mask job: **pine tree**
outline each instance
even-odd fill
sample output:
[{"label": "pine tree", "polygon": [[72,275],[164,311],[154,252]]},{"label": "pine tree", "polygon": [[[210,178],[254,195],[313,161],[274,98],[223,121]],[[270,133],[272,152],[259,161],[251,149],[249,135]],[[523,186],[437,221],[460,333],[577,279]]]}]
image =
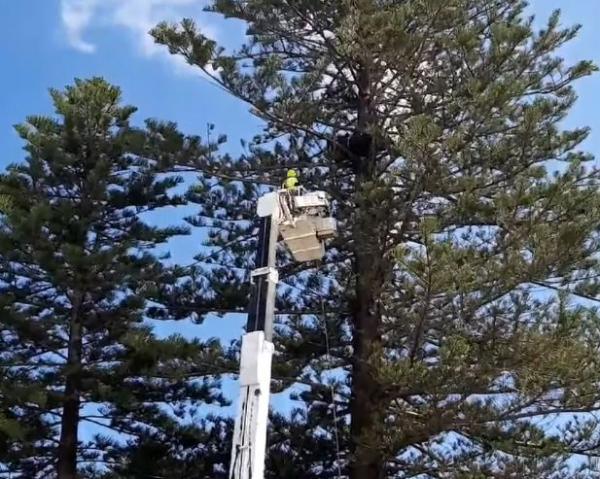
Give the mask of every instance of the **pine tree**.
[{"label": "pine tree", "polygon": [[[270,477],[284,477],[272,457],[287,457],[297,471],[303,466],[307,477],[338,477],[338,464],[350,479],[403,478],[555,478],[585,474],[585,457],[597,455],[600,429],[590,412],[598,410],[598,314],[575,299],[598,297],[599,174],[588,155],[577,148],[589,133],[586,128],[564,130],[561,123],[577,99],[572,83],[596,70],[589,61],[566,65],[556,51],[576,36],[580,27],[563,28],[557,11],[538,32],[523,0],[214,0],[207,10],[247,23],[247,42],[231,53],[203,34],[190,18],[177,25],[162,23],[151,31],[156,41],[204,71],[216,83],[247,104],[265,123],[265,133],[254,139],[247,154],[235,161],[197,162],[201,184],[188,196],[200,205],[196,225],[210,229],[212,252],[198,256],[198,261],[211,263],[209,279],[190,302],[197,307],[243,307],[246,295],[227,296],[246,282],[253,251],[252,207],[261,191],[280,182],[287,168],[300,169],[305,187],[325,190],[332,196],[340,234],[321,265],[298,266],[282,253],[275,386],[303,385],[298,399],[304,401],[292,423],[271,435]],[[323,340],[323,322],[330,332],[329,352]],[[341,446],[338,462],[334,437],[337,430]],[[336,408],[338,421],[334,426],[331,409]]]},{"label": "pine tree", "polygon": [[109,471],[100,477],[104,479],[136,479],[159,478],[212,479],[226,479],[228,475],[227,465],[231,451],[229,447],[233,426],[232,421],[215,418],[210,418],[206,420],[202,420],[197,424],[179,427],[168,437],[162,437],[151,434],[146,435],[118,452],[121,459],[120,463],[111,466]]},{"label": "pine tree", "polygon": [[[141,214],[181,204],[183,199],[170,191],[183,180],[173,175],[161,175],[189,145],[204,155],[210,148],[199,146],[199,138],[187,138],[178,133],[174,124],[148,121],[143,129],[129,124],[135,108],[121,104],[120,90],[99,78],[76,82],[62,91],[50,90],[57,117],[32,116],[16,128],[25,143],[26,161],[12,165],[0,179],[0,193],[11,199],[11,205],[0,218],[0,462],[13,477],[73,479],[77,477],[96,477],[105,465],[127,465],[127,448],[136,447],[150,435],[157,441],[169,441],[185,433],[199,437],[204,432],[188,424],[203,403],[223,403],[217,374],[230,367],[216,341],[185,340],[181,335],[161,339],[152,332],[152,316],[171,318],[161,301],[168,303],[183,270],[165,266],[153,249],[176,235],[187,234],[187,227],[158,228],[145,223]],[[82,428],[94,426],[98,432],[91,438],[81,436]]]},{"label": "pine tree", "polygon": [[8,212],[11,206],[11,202],[10,197],[6,196],[8,195],[2,195],[4,196],[0,196],[0,213],[4,214],[4,213]]}]

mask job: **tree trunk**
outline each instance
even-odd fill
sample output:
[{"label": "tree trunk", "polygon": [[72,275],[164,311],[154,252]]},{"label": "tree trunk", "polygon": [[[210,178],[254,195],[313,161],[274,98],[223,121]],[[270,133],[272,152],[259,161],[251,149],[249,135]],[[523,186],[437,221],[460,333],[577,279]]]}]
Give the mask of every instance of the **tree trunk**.
[{"label": "tree trunk", "polygon": [[82,327],[79,313],[81,302],[81,295],[78,295],[73,302],[73,310],[70,325],[67,362],[65,386],[61,424],[61,430],[58,450],[57,479],[77,479],[77,454],[80,399],[81,365],[82,341]]},{"label": "tree trunk", "polygon": [[365,284],[366,277],[372,277],[365,268],[373,266],[357,261],[357,294],[354,312],[354,319],[352,395],[350,406],[351,416],[351,432],[353,451],[350,472],[350,479],[379,479],[384,477],[383,472],[384,464],[377,444],[373,444],[373,436],[377,426],[377,413],[380,409],[378,405],[379,397],[377,383],[373,373],[371,359],[380,342],[380,319],[374,309],[375,305],[369,288],[377,288],[376,284]]},{"label": "tree trunk", "polygon": [[[352,456],[350,467],[350,479],[380,479],[384,477],[384,462],[379,448],[367,438],[371,438],[378,421],[377,414],[379,397],[377,383],[373,373],[371,360],[381,341],[381,319],[377,306],[377,299],[383,279],[382,258],[382,251],[378,241],[378,228],[373,212],[378,205],[372,205],[363,197],[362,186],[373,178],[375,155],[373,150],[368,158],[363,158],[355,172],[356,184],[356,214],[353,230],[356,287],[353,309],[353,358],[352,395],[350,403]],[[363,62],[359,77],[359,104],[357,118],[357,130],[362,133],[369,128],[371,107],[369,71]]]}]

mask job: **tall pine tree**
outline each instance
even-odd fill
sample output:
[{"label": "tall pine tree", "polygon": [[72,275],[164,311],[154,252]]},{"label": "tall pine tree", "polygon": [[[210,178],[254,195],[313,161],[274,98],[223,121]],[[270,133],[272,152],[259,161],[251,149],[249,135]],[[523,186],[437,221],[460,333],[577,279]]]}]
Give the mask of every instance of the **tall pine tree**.
[{"label": "tall pine tree", "polygon": [[10,166],[0,180],[0,193],[12,200],[0,218],[0,464],[12,477],[74,479],[78,477],[95,477],[105,466],[132,467],[127,451],[148,441],[162,442],[175,459],[184,438],[202,442],[206,430],[188,424],[203,403],[224,403],[219,390],[218,375],[227,365],[219,345],[215,341],[186,340],[181,335],[160,339],[147,321],[153,316],[171,318],[161,304],[161,296],[168,302],[182,271],[164,266],[153,249],[174,236],[188,233],[185,227],[155,228],[141,219],[142,214],[183,202],[169,191],[183,180],[175,176],[158,174],[184,153],[185,145],[193,146],[196,153],[208,152],[198,138],[185,138],[171,125],[148,120],[145,128],[134,128],[129,121],[136,108],[122,105],[119,89],[98,78],[76,83],[62,91],[51,90],[57,117],[32,116],[16,127],[26,146],[26,161]]},{"label": "tall pine tree", "polygon": [[[212,253],[201,254],[197,261],[211,263],[209,279],[197,283],[199,293],[188,301],[197,307],[243,307],[245,297],[230,292],[246,282],[253,251],[252,207],[261,191],[280,182],[287,168],[300,169],[304,186],[326,190],[332,198],[341,233],[321,265],[297,266],[283,254],[275,366],[275,387],[301,385],[303,405],[288,425],[277,422],[271,435],[269,477],[337,477],[356,479],[403,478],[574,477],[587,456],[597,455],[600,430],[592,414],[600,405],[596,311],[573,298],[598,298],[599,173],[591,164],[591,156],[578,150],[588,129],[563,130],[561,124],[576,100],[573,83],[596,69],[589,61],[566,65],[556,51],[576,36],[579,27],[561,28],[558,12],[537,32],[522,0],[213,0],[207,10],[247,23],[247,42],[235,52],[225,51],[187,19],[176,25],[160,24],[151,32],[158,42],[198,67],[265,121],[265,131],[239,160],[198,161],[200,185],[188,195],[200,205],[196,225],[211,229]],[[324,326],[329,330],[329,349],[323,339]]]}]

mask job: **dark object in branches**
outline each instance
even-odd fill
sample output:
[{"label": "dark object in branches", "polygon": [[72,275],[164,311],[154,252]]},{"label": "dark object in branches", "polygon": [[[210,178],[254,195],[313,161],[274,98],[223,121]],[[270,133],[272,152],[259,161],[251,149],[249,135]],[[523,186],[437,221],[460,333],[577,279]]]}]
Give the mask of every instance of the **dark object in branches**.
[{"label": "dark object in branches", "polygon": [[369,133],[361,132],[354,132],[350,134],[337,135],[335,141],[330,143],[328,147],[333,156],[334,160],[339,166],[346,167],[350,167],[355,171],[357,171],[365,159],[369,157],[373,147],[373,138]]}]

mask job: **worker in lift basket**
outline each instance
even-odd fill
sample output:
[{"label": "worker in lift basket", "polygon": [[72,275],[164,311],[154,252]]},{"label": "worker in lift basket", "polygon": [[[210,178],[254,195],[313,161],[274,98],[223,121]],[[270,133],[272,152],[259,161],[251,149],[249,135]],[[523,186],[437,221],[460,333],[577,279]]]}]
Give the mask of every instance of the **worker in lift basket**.
[{"label": "worker in lift basket", "polygon": [[299,184],[298,175],[296,171],[292,169],[293,170],[288,170],[286,179],[283,184],[284,188],[292,193],[295,191]]},{"label": "worker in lift basket", "polygon": [[298,175],[295,170],[292,169],[287,171],[286,179],[283,183],[283,188],[286,193],[283,198],[287,206],[288,211],[294,211],[294,205],[293,196],[299,194],[299,184]]}]

